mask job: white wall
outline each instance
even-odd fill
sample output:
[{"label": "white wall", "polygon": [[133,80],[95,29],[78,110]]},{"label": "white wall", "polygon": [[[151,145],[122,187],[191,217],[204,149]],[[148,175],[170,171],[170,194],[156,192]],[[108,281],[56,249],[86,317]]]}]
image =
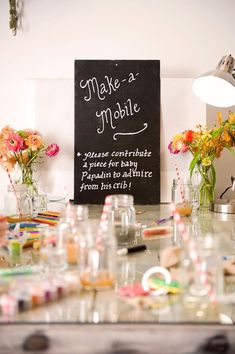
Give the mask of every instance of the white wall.
[{"label": "white wall", "polygon": [[[15,38],[8,27],[9,17],[8,0],[0,0],[0,127],[9,124],[17,128],[24,128],[33,124],[30,117],[26,115],[25,79],[46,79],[73,78],[74,58],[95,59],[161,59],[161,77],[166,78],[192,78],[210,69],[215,67],[220,58],[225,54],[235,55],[235,23],[234,19],[235,7],[234,0],[85,0],[21,0],[23,7],[23,15],[20,28]],[[173,122],[177,119],[182,122],[188,122],[191,117],[180,114],[185,97],[179,100],[175,113],[171,118]],[[0,171],[0,210],[7,177]],[[54,136],[59,142],[60,138],[54,130]],[[198,117],[199,122],[206,117]],[[51,116],[44,118],[49,122]],[[169,111],[172,104],[169,100]],[[162,120],[166,119],[163,114]]]}]

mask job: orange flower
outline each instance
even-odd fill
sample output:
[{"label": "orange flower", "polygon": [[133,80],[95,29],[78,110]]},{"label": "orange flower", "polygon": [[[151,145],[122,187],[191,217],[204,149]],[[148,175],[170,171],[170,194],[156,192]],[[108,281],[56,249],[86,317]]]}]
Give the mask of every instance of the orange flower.
[{"label": "orange flower", "polygon": [[186,130],[188,131],[185,131],[184,136],[184,142],[187,143],[191,143],[193,141],[194,137],[194,131],[190,130]]},{"label": "orange flower", "polygon": [[33,150],[34,151],[38,150],[44,147],[44,143],[41,137],[38,135],[32,134],[34,135],[31,135],[27,138],[25,142],[27,146]]},{"label": "orange flower", "polygon": [[10,135],[14,133],[14,130],[12,128],[11,129],[9,125],[5,126],[4,128],[2,128],[0,136],[0,140],[4,140],[8,138],[9,136]]},{"label": "orange flower", "polygon": [[0,164],[3,169],[10,172],[13,171],[16,163],[16,159],[13,157],[9,158],[9,159],[5,161],[1,159],[0,160]]}]

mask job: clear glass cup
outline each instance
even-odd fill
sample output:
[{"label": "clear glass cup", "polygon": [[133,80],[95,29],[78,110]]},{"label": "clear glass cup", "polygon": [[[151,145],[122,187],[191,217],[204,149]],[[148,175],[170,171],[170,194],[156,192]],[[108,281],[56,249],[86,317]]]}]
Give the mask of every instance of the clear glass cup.
[{"label": "clear glass cup", "polygon": [[14,187],[12,185],[8,185],[6,197],[5,195],[5,215],[7,215],[10,221],[16,221],[25,220],[31,217],[32,213],[32,203],[31,198],[28,192],[28,188],[26,184],[15,184]]},{"label": "clear glass cup", "polygon": [[39,256],[39,263],[43,272],[47,274],[54,274],[58,275],[67,268],[67,262],[66,251],[63,245],[60,241],[58,236],[58,232],[57,228],[50,226],[47,227],[42,230],[42,233]]},{"label": "clear glass cup", "polygon": [[91,219],[84,222],[81,222],[79,226],[79,253],[78,264],[80,279],[80,283],[83,288],[90,290],[94,289],[99,290],[107,289],[113,287],[116,281],[116,240],[112,226],[106,222],[100,222],[100,220]]},{"label": "clear glass cup", "polygon": [[118,246],[125,246],[129,244],[136,244],[136,212],[134,206],[134,198],[132,195],[124,194],[118,194],[116,195],[111,195],[111,201],[112,205],[108,214],[108,220],[114,227]]},{"label": "clear glass cup", "polygon": [[[181,277],[180,281],[183,288],[183,296],[182,296],[184,308],[189,319],[202,319],[213,320],[218,315],[215,310],[217,310],[215,305],[218,298],[223,292],[223,278],[222,257],[219,251],[219,244],[218,240],[214,234],[206,234],[205,236],[201,236],[194,240],[194,247],[190,249],[186,246],[182,248],[181,259]],[[190,255],[190,254],[194,256],[195,262]]]},{"label": "clear glass cup", "polygon": [[193,201],[193,189],[190,180],[186,180],[186,179],[179,181],[175,179],[174,178],[171,192],[172,194],[172,203],[174,203],[177,212],[182,216],[187,216],[191,215],[193,208],[192,199]]}]

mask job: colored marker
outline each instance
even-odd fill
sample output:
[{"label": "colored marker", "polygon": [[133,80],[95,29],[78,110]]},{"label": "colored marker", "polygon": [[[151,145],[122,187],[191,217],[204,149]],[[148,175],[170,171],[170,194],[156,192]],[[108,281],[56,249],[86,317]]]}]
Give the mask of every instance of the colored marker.
[{"label": "colored marker", "polygon": [[143,244],[141,245],[134,246],[118,249],[117,251],[117,255],[121,256],[122,255],[126,255],[130,253],[133,253],[146,250],[147,246]]},{"label": "colored marker", "polygon": [[174,216],[171,216],[167,218],[158,219],[156,222],[156,224],[161,224],[166,222],[174,218],[172,217]]},{"label": "colored marker", "polygon": [[235,260],[235,255],[225,255],[224,257],[223,255],[223,260]]}]

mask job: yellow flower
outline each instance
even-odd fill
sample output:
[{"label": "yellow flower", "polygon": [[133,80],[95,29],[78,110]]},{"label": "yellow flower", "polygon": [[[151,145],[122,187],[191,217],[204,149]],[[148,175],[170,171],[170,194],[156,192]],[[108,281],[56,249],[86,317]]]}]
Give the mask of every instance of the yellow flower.
[{"label": "yellow flower", "polygon": [[203,157],[202,164],[204,166],[210,166],[212,163],[209,157],[205,157],[204,159]]},{"label": "yellow flower", "polygon": [[229,112],[228,119],[228,120],[230,124],[235,124],[235,114],[233,112]]},{"label": "yellow flower", "polygon": [[220,112],[218,112],[218,113],[217,119],[220,127],[222,124],[223,119],[222,118],[222,113]]}]

